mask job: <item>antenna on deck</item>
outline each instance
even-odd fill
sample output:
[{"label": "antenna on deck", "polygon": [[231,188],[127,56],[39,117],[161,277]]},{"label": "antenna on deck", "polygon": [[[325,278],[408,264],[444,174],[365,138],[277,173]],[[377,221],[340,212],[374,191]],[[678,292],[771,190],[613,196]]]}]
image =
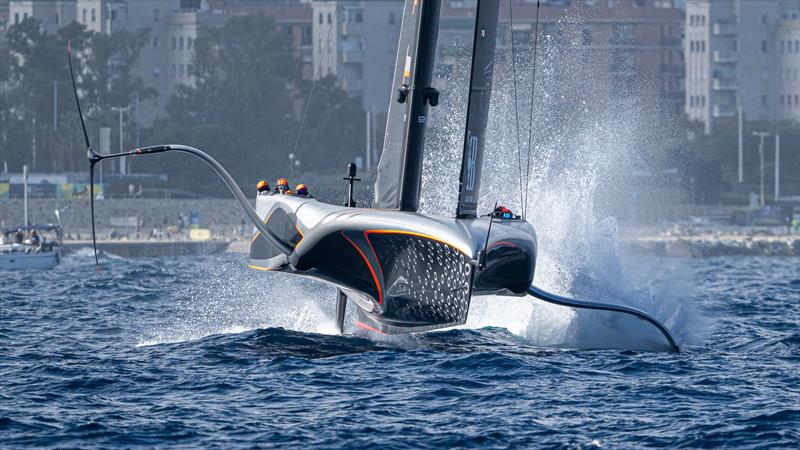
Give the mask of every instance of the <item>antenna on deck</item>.
[{"label": "antenna on deck", "polygon": [[353,197],[354,191],[354,181],[361,181],[361,179],[355,178],[357,173],[357,166],[354,162],[348,163],[348,173],[347,177],[344,177],[343,180],[347,181],[347,190],[345,202],[344,206],[351,207],[355,207],[356,203]]}]

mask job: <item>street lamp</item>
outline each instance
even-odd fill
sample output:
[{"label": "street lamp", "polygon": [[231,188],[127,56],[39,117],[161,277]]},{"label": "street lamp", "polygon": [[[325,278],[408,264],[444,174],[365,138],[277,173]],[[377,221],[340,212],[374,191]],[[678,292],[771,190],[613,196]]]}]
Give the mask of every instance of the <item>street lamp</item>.
[{"label": "street lamp", "polygon": [[289,161],[288,172],[288,176],[290,176],[292,175],[292,171],[293,169],[295,156],[294,153],[289,153],[288,156]]},{"label": "street lamp", "polygon": [[[124,150],[123,145],[124,128],[123,127],[123,113],[129,110],[128,106],[124,108],[120,107],[112,107],[111,110],[119,112],[119,151],[121,154]],[[126,166],[126,158],[120,158],[120,174],[124,175],[127,173]]]},{"label": "street lamp", "polygon": [[759,146],[760,170],[760,206],[764,207],[765,203],[765,197],[764,174],[764,138],[770,135],[772,133],[764,132],[753,132],[753,135],[760,137]]},{"label": "street lamp", "polygon": [[53,82],[53,129],[58,131],[58,91],[59,81],[55,80]]}]

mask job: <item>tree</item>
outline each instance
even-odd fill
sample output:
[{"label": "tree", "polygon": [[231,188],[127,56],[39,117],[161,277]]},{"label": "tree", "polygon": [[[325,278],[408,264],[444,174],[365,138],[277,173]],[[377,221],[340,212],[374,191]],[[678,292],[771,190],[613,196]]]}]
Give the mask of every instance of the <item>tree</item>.
[{"label": "tree", "polygon": [[[285,176],[289,161],[288,154],[294,151],[299,127],[313,83],[299,78],[299,63],[289,37],[271,18],[261,13],[230,17],[220,29],[210,30],[196,39],[193,61],[194,85],[179,87],[167,103],[165,118],[156,122],[148,141],[152,143],[179,142],[201,148],[219,160],[239,180],[253,184],[258,179]],[[363,147],[364,114],[359,102],[337,87],[334,78],[328,77],[317,82],[297,150],[303,169],[326,169],[355,153],[343,150]],[[171,180],[187,186],[197,187],[195,173],[206,170],[194,161],[186,161],[185,157],[164,155],[157,164],[158,169],[169,174]],[[219,191],[217,183],[206,187],[206,192]]]},{"label": "tree", "polygon": [[85,26],[73,22],[53,34],[46,33],[35,18],[29,18],[9,28],[6,36],[10,55],[8,104],[3,108],[4,121],[8,124],[7,147],[12,148],[31,149],[30,152],[4,152],[12,167],[19,168],[25,163],[31,164],[31,170],[85,170],[85,148],[73,99],[66,52],[67,42],[72,41],[74,62],[78,88],[89,124],[98,125],[116,124],[111,107],[129,105],[138,94],[142,100],[154,96],[155,90],[145,87],[143,81],[131,73],[139,58],[139,51],[147,40],[147,31],[119,32],[107,35],[87,31]]}]

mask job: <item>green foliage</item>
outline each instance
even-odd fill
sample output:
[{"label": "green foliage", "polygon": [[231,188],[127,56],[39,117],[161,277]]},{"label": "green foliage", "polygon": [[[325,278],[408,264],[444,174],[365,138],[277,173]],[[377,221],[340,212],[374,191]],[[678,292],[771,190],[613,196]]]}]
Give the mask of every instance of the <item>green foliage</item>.
[{"label": "green foliage", "polygon": [[[139,51],[147,39],[147,31],[114,33],[109,35],[86,31],[85,27],[74,22],[52,34],[45,33],[36,18],[29,18],[9,28],[6,37],[10,59],[8,76],[9,90],[2,109],[3,132],[0,141],[3,145],[2,156],[12,170],[19,170],[23,164],[29,164],[34,171],[85,170],[85,150],[74,103],[67,61],[67,42],[72,40],[74,61],[78,86],[89,124],[110,126],[114,122],[111,107],[129,106],[138,93],[141,99],[155,97],[155,90],[145,87],[141,79],[131,73],[139,57]],[[12,151],[12,149],[30,149],[33,151]],[[54,99],[58,101],[54,112]]]},{"label": "green foliage", "polygon": [[[313,83],[300,78],[300,64],[295,55],[289,35],[280,29],[271,18],[261,14],[229,17],[222,28],[208,31],[196,39],[193,62],[195,86],[180,86],[167,103],[165,119],[155,122],[149,143],[179,142],[198,147],[215,157],[239,180],[249,184],[263,178],[269,179],[287,175],[288,154],[295,152],[302,165],[301,170],[329,170],[333,167],[343,167],[354,155],[363,153],[364,113],[358,100],[350,97],[338,87],[332,77],[323,78],[317,83],[299,141],[298,132]],[[166,157],[159,162],[158,170],[169,174],[171,180],[196,186],[195,170],[186,170],[186,160]]]},{"label": "green foliage", "polygon": [[753,134],[756,130],[771,133],[764,141],[765,180],[767,196],[771,196],[774,184],[775,152],[775,133],[780,134],[781,150],[781,185],[782,195],[800,195],[800,126],[790,122],[744,121],[742,130],[744,183],[740,186],[738,182],[738,127],[736,119],[717,124],[712,135],[704,135],[701,125],[697,125],[694,131],[695,139],[689,143],[699,158],[708,161],[718,161],[722,169],[723,190],[737,193],[742,202],[746,201],[747,192],[759,192],[760,176],[759,138]]}]

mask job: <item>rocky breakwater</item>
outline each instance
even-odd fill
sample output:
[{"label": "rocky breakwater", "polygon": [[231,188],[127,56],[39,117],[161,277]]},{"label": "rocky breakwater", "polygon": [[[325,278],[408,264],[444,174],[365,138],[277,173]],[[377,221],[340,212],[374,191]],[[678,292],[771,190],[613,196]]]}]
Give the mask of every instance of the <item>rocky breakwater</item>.
[{"label": "rocky breakwater", "polygon": [[728,256],[800,256],[800,235],[742,235],[702,234],[689,236],[641,236],[625,239],[622,243],[623,247],[635,251],[651,253],[666,256],[695,257]]}]

